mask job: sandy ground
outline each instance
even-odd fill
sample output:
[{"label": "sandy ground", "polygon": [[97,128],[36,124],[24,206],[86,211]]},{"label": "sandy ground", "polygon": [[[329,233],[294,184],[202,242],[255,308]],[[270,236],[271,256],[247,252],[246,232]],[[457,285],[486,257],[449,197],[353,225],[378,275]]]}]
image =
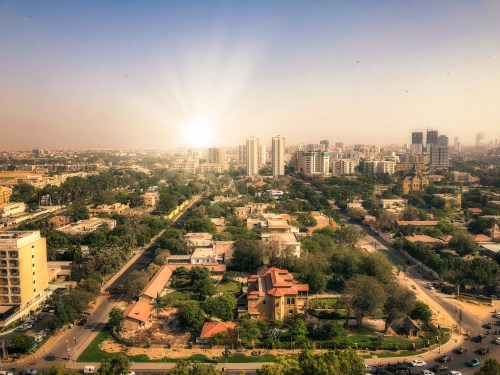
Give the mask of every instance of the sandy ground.
[{"label": "sandy ground", "polygon": [[[101,349],[107,352],[112,353],[123,352],[130,356],[145,354],[151,359],[161,359],[165,357],[173,359],[181,358],[185,358],[196,354],[203,355],[210,359],[220,358],[224,349],[221,347],[206,349],[195,347],[191,349],[167,349],[159,347],[142,348],[136,347],[127,347],[108,339],[101,344]],[[301,350],[258,350],[263,355],[288,355],[298,355]],[[232,354],[237,353],[252,357],[252,350],[230,350]]]}]

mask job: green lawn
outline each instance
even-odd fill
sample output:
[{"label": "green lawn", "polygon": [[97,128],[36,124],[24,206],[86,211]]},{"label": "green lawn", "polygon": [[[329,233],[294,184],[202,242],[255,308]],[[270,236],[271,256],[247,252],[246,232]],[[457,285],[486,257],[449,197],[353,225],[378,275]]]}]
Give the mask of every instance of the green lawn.
[{"label": "green lawn", "polygon": [[337,305],[338,301],[338,299],[334,298],[316,298],[311,300],[310,304],[311,308],[325,308],[330,309],[328,308],[333,308]]},{"label": "green lawn", "polygon": [[109,332],[100,332],[96,337],[87,347],[78,358],[76,362],[98,362],[105,358],[111,357],[111,354],[103,351],[99,347],[102,342],[106,340],[109,336]]},{"label": "green lawn", "polygon": [[225,283],[221,283],[216,286],[217,292],[228,293],[236,294],[237,293],[240,291],[240,284],[237,282],[236,282],[230,281],[232,282]]}]

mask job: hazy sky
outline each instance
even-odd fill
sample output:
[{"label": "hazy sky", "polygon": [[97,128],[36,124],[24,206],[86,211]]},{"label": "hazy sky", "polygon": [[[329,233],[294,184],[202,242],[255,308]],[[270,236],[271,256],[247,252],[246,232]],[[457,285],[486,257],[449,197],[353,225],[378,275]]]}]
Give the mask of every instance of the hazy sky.
[{"label": "hazy sky", "polygon": [[0,1],[0,148],[65,147],[103,147],[158,148],[214,144],[224,146],[242,144],[247,136],[256,135],[269,144],[271,136],[281,134],[290,145],[299,142],[316,143],[321,139],[351,143],[409,143],[411,130],[432,127],[451,137],[459,136],[464,144],[473,143],[475,132],[484,131],[487,140],[500,136],[500,0],[364,1],[247,1],[13,1]]}]

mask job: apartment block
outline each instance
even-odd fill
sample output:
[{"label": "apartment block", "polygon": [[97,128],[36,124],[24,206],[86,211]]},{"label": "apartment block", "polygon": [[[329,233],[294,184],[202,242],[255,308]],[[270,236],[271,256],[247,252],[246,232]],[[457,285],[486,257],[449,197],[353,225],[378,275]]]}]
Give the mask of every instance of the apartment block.
[{"label": "apartment block", "polygon": [[207,160],[208,164],[220,165],[220,171],[224,171],[227,170],[226,154],[226,150],[222,148],[209,148],[208,151],[208,156]]},{"label": "apartment block", "polygon": [[259,138],[249,137],[246,141],[246,149],[245,147],[246,155],[246,162],[247,176],[254,176],[259,174],[260,163],[260,159],[259,157],[262,151],[259,144]]},{"label": "apartment block", "polygon": [[285,138],[280,136],[272,137],[272,167],[273,177],[278,177],[284,175],[285,153]]},{"label": "apartment block", "polygon": [[15,232],[0,232],[0,305],[5,306],[16,306],[22,309],[26,308],[45,297],[45,290],[48,285],[48,276],[46,246],[46,239],[42,238],[39,231],[17,231]]},{"label": "apartment block", "polygon": [[339,160],[334,160],[332,163],[332,174],[336,176],[347,175],[351,175],[355,173],[356,167],[357,167],[359,163],[357,161],[348,159],[341,159]]},{"label": "apartment block", "polygon": [[318,176],[320,177],[330,175],[330,153],[317,150],[313,151],[297,151],[296,158],[297,169],[305,175],[308,176]]},{"label": "apartment block", "polygon": [[384,160],[369,160],[364,162],[364,167],[365,173],[372,174],[387,174],[391,175],[395,173],[396,169],[396,162],[391,160],[392,161]]},{"label": "apartment block", "polygon": [[26,210],[26,204],[22,202],[12,202],[14,203],[10,203],[2,204],[0,206],[0,219],[2,219],[16,215],[24,213]]},{"label": "apartment block", "polygon": [[64,233],[72,235],[82,234],[86,234],[92,232],[96,230],[102,226],[106,226],[110,229],[114,229],[116,226],[116,221],[111,219],[94,217],[87,220],[81,220],[75,223],[70,224],[59,228],[57,230]]}]

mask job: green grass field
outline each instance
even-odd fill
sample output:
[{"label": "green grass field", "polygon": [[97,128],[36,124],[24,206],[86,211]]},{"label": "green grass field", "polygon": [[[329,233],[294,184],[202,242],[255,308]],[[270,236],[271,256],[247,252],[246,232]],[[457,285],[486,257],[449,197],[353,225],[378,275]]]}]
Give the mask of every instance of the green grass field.
[{"label": "green grass field", "polygon": [[240,284],[236,282],[230,281],[232,282],[225,283],[221,283],[216,286],[217,292],[228,293],[236,294],[237,293],[240,291]]}]

